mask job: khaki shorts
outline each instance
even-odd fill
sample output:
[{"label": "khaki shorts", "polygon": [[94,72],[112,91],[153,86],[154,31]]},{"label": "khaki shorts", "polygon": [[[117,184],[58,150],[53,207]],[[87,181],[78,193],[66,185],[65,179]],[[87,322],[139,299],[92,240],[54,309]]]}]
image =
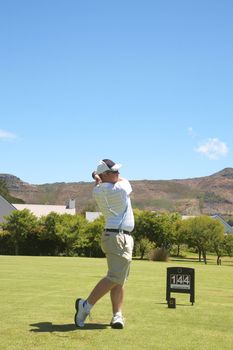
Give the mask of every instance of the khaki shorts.
[{"label": "khaki shorts", "polygon": [[132,258],[133,246],[134,244],[132,236],[127,234],[119,233],[104,231],[102,235],[101,243],[101,247],[103,251],[106,255],[107,260],[108,268],[107,278],[115,283],[123,285],[129,274],[130,265]]}]

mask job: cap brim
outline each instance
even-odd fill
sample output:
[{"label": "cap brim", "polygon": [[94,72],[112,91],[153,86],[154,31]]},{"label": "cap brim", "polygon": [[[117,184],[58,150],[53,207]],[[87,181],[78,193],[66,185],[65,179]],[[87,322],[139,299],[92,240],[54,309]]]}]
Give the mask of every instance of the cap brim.
[{"label": "cap brim", "polygon": [[99,174],[101,174],[108,171],[116,172],[117,171],[121,168],[122,164],[118,163],[114,164],[110,169],[102,160],[99,165],[97,167],[96,173]]},{"label": "cap brim", "polygon": [[114,171],[118,171],[122,166],[122,164],[118,163],[119,164],[116,163],[115,165],[111,167],[111,170]]}]

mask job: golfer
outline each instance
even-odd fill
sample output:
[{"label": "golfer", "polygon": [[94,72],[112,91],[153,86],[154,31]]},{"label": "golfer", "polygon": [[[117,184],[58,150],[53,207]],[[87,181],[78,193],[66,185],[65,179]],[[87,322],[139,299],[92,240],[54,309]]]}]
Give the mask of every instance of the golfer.
[{"label": "golfer", "polygon": [[99,281],[86,300],[78,298],[75,304],[76,309],[75,320],[75,324],[79,327],[84,327],[85,320],[91,309],[101,297],[110,292],[113,316],[110,324],[112,328],[120,329],[124,328],[124,321],[122,313],[124,294],[124,284],[128,276],[132,258],[133,244],[133,238],[131,234],[134,227],[134,218],[129,195],[132,191],[130,183],[125,179],[119,176],[119,170],[122,164],[118,164],[109,159],[103,159],[92,174],[92,176],[95,180],[95,186],[93,192],[94,197],[100,210],[104,216],[105,220],[105,228],[101,240],[101,247],[107,258],[108,269],[107,276]]}]

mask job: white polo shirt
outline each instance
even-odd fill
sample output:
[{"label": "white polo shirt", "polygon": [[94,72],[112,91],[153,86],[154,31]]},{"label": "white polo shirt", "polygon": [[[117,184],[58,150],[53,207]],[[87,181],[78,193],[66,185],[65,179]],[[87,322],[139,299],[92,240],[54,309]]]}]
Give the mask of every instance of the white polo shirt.
[{"label": "white polo shirt", "polygon": [[125,230],[131,232],[134,227],[134,217],[130,198],[129,196],[132,191],[131,185],[128,180],[124,179],[113,184],[105,182],[98,185],[94,187],[93,191],[93,195],[95,199],[100,210],[104,216],[106,221],[106,228],[116,229],[120,229]]}]

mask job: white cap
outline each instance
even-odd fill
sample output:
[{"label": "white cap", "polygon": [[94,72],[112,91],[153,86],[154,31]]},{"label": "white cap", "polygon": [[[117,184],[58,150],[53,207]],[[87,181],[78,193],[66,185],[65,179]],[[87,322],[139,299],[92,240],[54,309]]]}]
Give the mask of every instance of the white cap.
[{"label": "white cap", "polygon": [[99,174],[101,174],[107,171],[111,171],[114,172],[118,171],[121,167],[122,165],[118,163],[118,164],[113,162],[112,160],[108,159],[104,159],[100,161],[97,167],[96,173]]}]

